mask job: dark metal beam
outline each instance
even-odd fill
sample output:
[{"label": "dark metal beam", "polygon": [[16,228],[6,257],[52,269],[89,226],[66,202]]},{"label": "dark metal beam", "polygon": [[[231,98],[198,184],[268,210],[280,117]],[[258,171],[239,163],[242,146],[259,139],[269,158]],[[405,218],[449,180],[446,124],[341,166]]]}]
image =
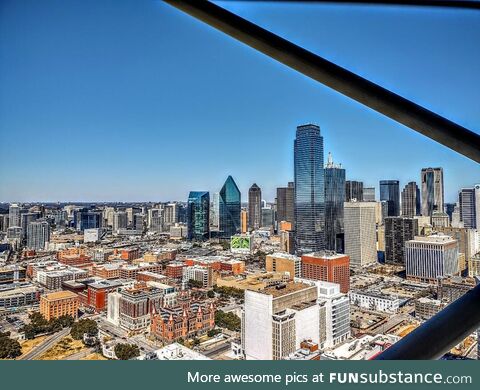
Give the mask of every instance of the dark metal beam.
[{"label": "dark metal beam", "polygon": [[243,2],[257,2],[298,3],[331,3],[336,4],[341,3],[354,5],[358,4],[365,5],[384,5],[407,6],[416,6],[439,7],[474,9],[480,10],[480,1],[476,0],[399,0],[218,0],[220,1]]},{"label": "dark metal beam", "polygon": [[282,63],[319,82],[371,108],[475,161],[480,163],[480,135],[465,128],[343,68],[280,37],[210,2],[206,0],[163,0],[167,3],[181,10]]},{"label": "dark metal beam", "polygon": [[452,348],[480,327],[480,285],[477,286],[449,305],[429,320],[386,350],[375,359],[379,360],[419,360],[438,359],[446,353]]}]

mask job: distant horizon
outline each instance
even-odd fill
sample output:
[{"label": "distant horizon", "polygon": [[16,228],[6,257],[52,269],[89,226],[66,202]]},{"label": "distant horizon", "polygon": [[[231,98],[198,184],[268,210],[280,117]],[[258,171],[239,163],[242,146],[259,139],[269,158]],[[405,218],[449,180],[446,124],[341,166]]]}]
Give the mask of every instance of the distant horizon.
[{"label": "distant horizon", "polygon": [[[460,188],[469,188],[480,182],[480,170],[478,164],[276,62],[162,2],[146,0],[106,0],[90,3],[47,0],[40,2],[1,1],[0,5],[0,203],[149,203],[187,200],[189,191],[202,190],[217,193],[230,173],[235,180],[245,200],[254,181],[262,190],[262,198],[272,203],[278,188],[293,180],[293,142],[296,126],[306,123],[318,123],[324,138],[325,161],[329,150],[346,171],[347,180],[361,180],[366,187],[375,187],[379,199],[379,180],[400,180],[400,192],[407,183],[414,180],[420,188],[420,169],[437,165],[444,169],[445,203],[457,203]],[[480,58],[480,13],[454,9],[383,6],[362,7],[325,4],[281,4],[249,2],[222,2],[222,6],[312,51],[476,132],[480,130],[480,73],[477,69]]]}]

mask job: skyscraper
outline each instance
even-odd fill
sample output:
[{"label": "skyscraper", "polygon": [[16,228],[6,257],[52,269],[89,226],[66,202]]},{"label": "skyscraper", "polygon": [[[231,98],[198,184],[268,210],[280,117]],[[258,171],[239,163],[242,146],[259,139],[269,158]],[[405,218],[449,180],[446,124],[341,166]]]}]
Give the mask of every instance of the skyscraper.
[{"label": "skyscraper", "polygon": [[364,200],[363,186],[363,182],[357,181],[350,181],[350,180],[345,182],[345,201],[348,202],[354,200],[360,202]]},{"label": "skyscraper", "polygon": [[327,163],[325,170],[325,249],[340,252],[344,251],[343,241],[344,207],[345,197],[345,170],[339,165],[335,165],[331,154],[329,152]]},{"label": "skyscraper", "polygon": [[21,209],[19,205],[17,204],[11,204],[9,207],[9,227],[20,227],[21,225],[21,219],[20,215]]},{"label": "skyscraper", "polygon": [[249,189],[248,206],[248,225],[249,229],[254,230],[259,229],[261,225],[262,220],[261,219],[261,212],[262,208],[261,201],[261,190],[255,182]]},{"label": "skyscraper", "polygon": [[223,238],[229,238],[241,231],[240,221],[241,203],[241,194],[235,182],[231,176],[228,176],[219,194],[219,218],[220,236]]},{"label": "skyscraper", "polygon": [[126,211],[122,211],[120,210],[113,213],[113,222],[112,229],[114,233],[118,233],[121,229],[126,229],[128,224],[128,216]]},{"label": "skyscraper", "polygon": [[217,192],[213,194],[212,204],[211,215],[211,221],[212,225],[218,228],[219,226],[219,213],[220,215],[219,208],[219,193]]},{"label": "skyscraper", "polygon": [[388,216],[396,216],[400,215],[400,201],[399,180],[380,180],[380,201],[386,201],[388,206]]},{"label": "skyscraper", "polygon": [[90,210],[86,208],[74,211],[74,225],[76,229],[83,232],[86,229],[94,229],[101,228],[103,219],[101,211]]},{"label": "skyscraper", "polygon": [[294,182],[289,182],[287,187],[281,187],[277,188],[277,221],[280,225],[280,222],[285,221],[294,224],[294,201],[295,197],[294,190]]},{"label": "skyscraper", "polygon": [[202,191],[198,192],[190,192],[187,205],[187,231],[188,229],[187,237],[191,240],[203,240],[209,238],[209,215],[210,201],[209,192]]},{"label": "skyscraper", "polygon": [[418,219],[414,219],[413,217],[405,217],[389,217],[385,218],[385,263],[401,264],[405,264],[404,253],[405,242],[413,239],[418,233]]},{"label": "skyscraper", "polygon": [[312,124],[302,125],[297,127],[296,136],[294,143],[295,210],[294,220],[295,218],[296,250],[300,253],[309,253],[324,250],[325,200],[323,138],[320,134],[320,128]]},{"label": "skyscraper", "polygon": [[443,168],[423,168],[421,172],[422,212],[422,216],[431,216],[434,211],[444,211],[444,193],[443,172]]},{"label": "skyscraper", "polygon": [[463,188],[459,193],[460,221],[461,220],[465,228],[470,228],[474,229],[477,228],[476,221],[476,192],[475,188]]},{"label": "skyscraper", "polygon": [[363,190],[363,201],[376,201],[375,191],[375,187],[364,187]]},{"label": "skyscraper", "polygon": [[44,221],[35,221],[28,224],[27,231],[27,247],[31,249],[37,250],[45,248],[45,244],[50,240],[50,228],[48,222]]},{"label": "skyscraper", "polygon": [[420,214],[420,192],[418,187],[415,182],[409,182],[402,191],[402,202],[401,206],[402,212],[402,216],[412,217],[416,216]]},{"label": "skyscraper", "polygon": [[350,258],[350,263],[352,267],[359,267],[377,262],[376,243],[375,203],[371,202],[346,202],[344,206],[345,251]]}]

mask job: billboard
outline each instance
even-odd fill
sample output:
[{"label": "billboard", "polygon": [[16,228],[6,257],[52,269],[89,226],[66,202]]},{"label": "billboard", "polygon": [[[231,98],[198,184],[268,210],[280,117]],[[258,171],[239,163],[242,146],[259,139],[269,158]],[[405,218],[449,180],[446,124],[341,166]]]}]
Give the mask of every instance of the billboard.
[{"label": "billboard", "polygon": [[237,235],[231,237],[231,252],[234,253],[249,253],[251,252],[252,246],[251,236],[247,235]]}]

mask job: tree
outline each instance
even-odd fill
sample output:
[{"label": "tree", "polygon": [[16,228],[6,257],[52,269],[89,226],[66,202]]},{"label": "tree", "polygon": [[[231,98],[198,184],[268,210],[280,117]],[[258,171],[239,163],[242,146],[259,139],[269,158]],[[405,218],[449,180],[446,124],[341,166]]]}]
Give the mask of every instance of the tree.
[{"label": "tree", "polygon": [[208,337],[213,337],[222,332],[220,331],[222,330],[216,329],[212,329],[208,331],[207,334]]},{"label": "tree", "polygon": [[223,328],[227,328],[228,330],[235,331],[240,331],[241,329],[241,320],[238,316],[231,312],[226,313],[220,310],[219,310],[215,312],[215,324],[220,327]]},{"label": "tree", "polygon": [[88,319],[82,319],[72,325],[71,332],[70,332],[72,337],[77,340],[83,340],[84,334],[90,337],[96,336],[98,332],[98,328],[97,324],[94,320]]},{"label": "tree", "polygon": [[207,297],[210,298],[214,298],[215,296],[215,292],[213,290],[209,290],[207,293]]},{"label": "tree", "polygon": [[118,344],[114,347],[115,356],[116,355],[118,359],[123,360],[129,360],[133,358],[137,357],[140,355],[140,351],[137,345],[133,344],[120,344],[122,343]]},{"label": "tree", "polygon": [[193,279],[189,279],[187,284],[189,288],[201,288],[203,287],[203,283],[200,281],[195,280]]},{"label": "tree", "polygon": [[21,347],[18,341],[10,338],[10,332],[0,333],[0,359],[8,358],[13,359],[21,355],[22,351]]}]

